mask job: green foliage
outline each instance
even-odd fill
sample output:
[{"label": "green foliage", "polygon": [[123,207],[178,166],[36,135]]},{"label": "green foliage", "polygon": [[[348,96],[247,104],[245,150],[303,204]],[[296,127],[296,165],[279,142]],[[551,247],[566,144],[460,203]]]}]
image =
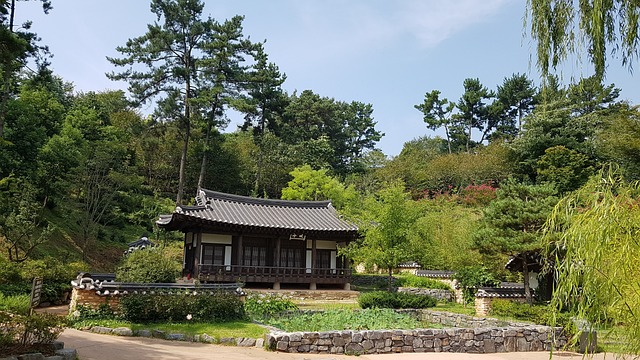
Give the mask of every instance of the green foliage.
[{"label": "green foliage", "polygon": [[168,256],[167,251],[163,248],[149,248],[134,251],[126,256],[122,265],[116,270],[116,277],[118,281],[127,282],[156,283],[173,283],[179,275],[180,268],[180,264]]},{"label": "green foliage", "polygon": [[369,197],[363,204],[363,213],[359,215],[360,228],[364,233],[364,237],[361,241],[351,242],[346,249],[342,250],[350,255],[357,261],[370,266],[377,265],[379,268],[389,270],[389,287],[391,287],[391,273],[401,262],[408,261],[412,257],[409,246],[410,235],[419,216],[419,209],[413,201],[409,200],[402,184],[396,183],[381,190],[376,194],[378,198]]},{"label": "green foliage", "polygon": [[74,322],[89,320],[114,320],[118,318],[116,314],[109,304],[103,303],[97,308],[90,307],[79,305],[75,310],[71,317]]},{"label": "green foliage", "polygon": [[281,318],[274,318],[268,321],[267,324],[289,332],[302,331],[320,331],[343,330],[369,330],[392,329],[414,329],[420,327],[420,323],[414,318],[407,315],[399,314],[390,309],[380,309],[375,308],[357,311],[343,310],[334,310],[318,313],[293,315],[289,317]]},{"label": "green foliage", "polygon": [[596,76],[603,77],[605,73],[610,50],[620,55],[621,62],[631,70],[638,57],[638,45],[640,38],[640,34],[638,30],[638,21],[640,13],[636,3],[620,0],[602,2],[592,1],[578,3],[567,1],[529,0],[527,4],[527,15],[526,19],[530,24],[530,32],[532,37],[536,42],[537,65],[544,77],[554,70],[572,55],[586,55],[595,68]]},{"label": "green foliage", "polygon": [[442,197],[434,200],[425,199],[421,201],[423,212],[416,224],[416,231],[411,240],[411,248],[414,255],[413,260],[418,261],[425,269],[433,269],[456,270],[466,266],[477,265],[481,263],[480,254],[473,247],[472,235],[477,229],[480,216],[477,210],[460,204],[452,199]]},{"label": "green foliage", "polygon": [[396,286],[401,287],[425,288],[429,289],[433,289],[452,290],[450,286],[440,281],[407,273],[402,273],[396,276]]},{"label": "green foliage", "polygon": [[308,165],[296,168],[290,173],[293,178],[289,183],[287,187],[282,189],[282,199],[295,200],[311,200],[315,201],[322,200],[332,200],[332,204],[336,206],[336,208],[340,209],[347,206],[355,200],[357,195],[353,186],[346,187],[336,179],[328,176],[326,169],[314,170]]},{"label": "green foliage", "polygon": [[66,322],[62,317],[52,314],[14,315],[10,315],[6,313],[0,312],[0,323],[4,325],[0,327],[0,351],[12,345],[28,346],[34,344],[48,344],[57,339],[64,329]]},{"label": "green foliage", "polygon": [[495,287],[500,283],[487,269],[481,266],[471,266],[462,268],[455,273],[453,277],[458,283],[458,285],[463,291],[464,298],[466,303],[471,303],[474,299],[476,290],[480,287]]},{"label": "green foliage", "polygon": [[[541,238],[543,226],[557,200],[555,196],[556,190],[550,185],[527,185],[519,183],[513,180],[509,180],[501,185],[497,193],[497,197],[484,211],[484,217],[481,223],[481,227],[474,235],[474,242],[481,253],[489,257],[493,257],[496,271],[506,263],[505,259],[498,256],[515,256],[523,252],[535,250],[542,248]],[[528,279],[525,279],[526,288]]]},{"label": "green foliage", "polygon": [[268,294],[253,294],[246,297],[244,304],[245,311],[251,318],[260,319],[269,318],[283,313],[287,311],[298,310],[297,306],[291,301],[276,295]]},{"label": "green foliage", "polygon": [[575,333],[575,328],[574,321],[571,314],[564,312],[555,314],[549,305],[530,305],[513,301],[501,299],[493,299],[491,305],[490,315],[505,318],[512,318],[541,325],[554,326],[559,326],[571,331],[567,334]]},{"label": "green foliage", "polygon": [[0,293],[0,312],[5,311],[13,314],[28,315],[30,308],[30,295],[8,295],[6,296]]},{"label": "green foliage", "polygon": [[613,168],[606,168],[581,188],[561,200],[555,208],[547,224],[548,256],[555,258],[558,283],[551,303],[553,311],[556,315],[566,309],[579,319],[583,319],[595,326],[606,326],[610,324],[621,324],[623,329],[613,330],[625,345],[623,353],[640,354],[640,318],[636,311],[640,306],[640,288],[637,260],[640,255],[640,246],[637,240],[637,230],[640,225],[640,207],[638,201],[640,189],[636,183],[627,183]]},{"label": "green foliage", "polygon": [[178,294],[139,294],[123,297],[120,302],[121,315],[125,320],[133,322],[153,322],[172,321],[179,322],[192,321],[196,322],[201,321],[220,322],[245,319],[245,314],[243,303],[237,295],[226,292],[220,292],[212,294],[195,294],[189,292]]},{"label": "green foliage", "polygon": [[376,308],[405,309],[418,309],[434,307],[438,301],[435,298],[424,295],[420,295],[398,292],[375,291],[361,294],[358,299],[358,302],[363,309]]},{"label": "green foliage", "polygon": [[537,179],[538,183],[548,183],[554,185],[560,194],[575,190],[584,184],[593,173],[593,168],[592,163],[586,155],[578,153],[577,151],[568,149],[563,146],[555,146],[545,150],[545,154],[536,163]]}]

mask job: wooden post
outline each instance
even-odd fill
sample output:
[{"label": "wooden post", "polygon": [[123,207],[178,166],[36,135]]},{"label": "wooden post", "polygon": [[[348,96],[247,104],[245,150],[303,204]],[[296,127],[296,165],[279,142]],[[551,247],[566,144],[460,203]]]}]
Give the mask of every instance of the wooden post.
[{"label": "wooden post", "polygon": [[237,263],[239,266],[243,266],[243,234],[241,233],[238,237],[237,246],[238,244],[237,253]]},{"label": "wooden post", "polygon": [[311,271],[312,281],[310,284],[310,290],[316,290],[317,286],[315,278],[317,275],[316,269],[317,267],[317,243],[315,238],[312,239],[311,266]]},{"label": "wooden post", "polygon": [[276,267],[280,267],[281,265],[280,266],[281,253],[280,255],[281,249],[281,236],[278,236],[276,242],[275,254],[275,259],[274,266]]},{"label": "wooden post", "polygon": [[196,278],[199,276],[199,272],[200,257],[202,249],[202,231],[198,230],[197,236],[192,241],[193,245],[194,257],[194,264],[193,277]]}]

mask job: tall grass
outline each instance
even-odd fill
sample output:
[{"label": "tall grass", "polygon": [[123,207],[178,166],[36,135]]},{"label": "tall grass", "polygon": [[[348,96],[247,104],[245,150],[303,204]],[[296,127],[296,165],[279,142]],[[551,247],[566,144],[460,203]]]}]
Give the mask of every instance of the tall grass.
[{"label": "tall grass", "polygon": [[3,311],[15,314],[26,315],[29,313],[30,307],[30,295],[18,295],[6,296],[0,293],[0,311]]}]

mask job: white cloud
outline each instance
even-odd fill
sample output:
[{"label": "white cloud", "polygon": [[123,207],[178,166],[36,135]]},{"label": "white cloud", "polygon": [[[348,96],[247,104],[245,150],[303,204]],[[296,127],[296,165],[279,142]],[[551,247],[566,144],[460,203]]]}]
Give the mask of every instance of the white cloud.
[{"label": "white cloud", "polygon": [[439,0],[421,1],[401,2],[404,6],[397,12],[398,22],[403,27],[402,31],[407,33],[418,39],[422,46],[429,47],[436,46],[458,32],[468,27],[487,20],[507,4],[508,0],[459,0],[455,1]]},{"label": "white cloud", "polygon": [[371,49],[384,49],[400,42],[413,46],[428,48],[435,47],[458,32],[468,27],[486,20],[499,11],[510,0],[399,0],[395,1],[363,0],[352,0],[348,1],[290,1],[296,29],[294,34],[289,34],[289,39],[309,57],[327,60],[365,52]]}]

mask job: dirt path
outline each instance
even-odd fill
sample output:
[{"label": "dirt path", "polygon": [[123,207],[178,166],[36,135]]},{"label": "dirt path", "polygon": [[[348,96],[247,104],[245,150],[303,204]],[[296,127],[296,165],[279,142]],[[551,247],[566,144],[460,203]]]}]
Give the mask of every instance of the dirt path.
[{"label": "dirt path", "polygon": [[[134,360],[143,359],[176,360],[227,359],[304,360],[328,360],[332,359],[337,360],[451,360],[548,360],[550,354],[543,352],[484,354],[438,353],[411,353],[353,356],[322,354],[295,354],[271,352],[258,348],[248,348],[162,340],[149,338],[131,337],[122,337],[90,333],[71,329],[67,329],[60,337],[67,348],[75,348],[78,352],[80,360]],[[578,360],[583,358],[579,355],[564,353],[558,353],[554,357],[561,360],[567,359]],[[605,357],[599,353],[594,359],[615,359],[612,355]]]}]

